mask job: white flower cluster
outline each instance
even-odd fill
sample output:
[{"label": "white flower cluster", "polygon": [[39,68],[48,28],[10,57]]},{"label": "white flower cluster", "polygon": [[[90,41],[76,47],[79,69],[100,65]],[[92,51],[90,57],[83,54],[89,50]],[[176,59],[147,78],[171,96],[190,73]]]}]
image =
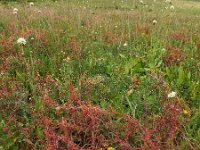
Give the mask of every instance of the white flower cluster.
[{"label": "white flower cluster", "polygon": [[128,43],[126,42],[122,45],[125,47],[129,46],[128,45]]},{"label": "white flower cluster", "polygon": [[22,37],[18,39],[17,42],[17,43],[22,45],[26,45],[27,41],[26,42],[25,38]]},{"label": "white flower cluster", "polygon": [[18,9],[16,8],[13,9],[13,14],[16,15],[17,15],[18,11]]},{"label": "white flower cluster", "polygon": [[34,6],[34,4],[35,3],[31,2],[29,4],[30,7]]},{"label": "white flower cluster", "polygon": [[153,25],[156,25],[157,24],[157,20],[154,19],[153,21]]},{"label": "white flower cluster", "polygon": [[144,4],[143,0],[140,0],[140,4]]},{"label": "white flower cluster", "polygon": [[171,10],[174,10],[175,8],[172,4],[170,7]]},{"label": "white flower cluster", "polygon": [[172,92],[168,94],[168,98],[172,98],[176,96],[176,92],[172,91]]},{"label": "white flower cluster", "polygon": [[[17,15],[19,10],[17,9],[19,8],[14,8],[13,10],[13,14],[16,15]],[[34,6],[34,4],[35,3],[31,2],[29,4],[30,7]]]}]

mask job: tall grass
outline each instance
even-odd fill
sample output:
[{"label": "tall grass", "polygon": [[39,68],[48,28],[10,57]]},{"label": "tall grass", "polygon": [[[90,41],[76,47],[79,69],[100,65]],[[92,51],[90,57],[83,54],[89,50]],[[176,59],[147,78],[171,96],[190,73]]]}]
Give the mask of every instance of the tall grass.
[{"label": "tall grass", "polygon": [[[200,83],[199,45],[200,39],[199,34],[199,11],[194,9],[179,8],[178,2],[167,3],[163,1],[151,1],[137,2],[137,9],[134,1],[87,0],[87,1],[75,0],[52,2],[53,1],[35,2],[33,7],[27,3],[11,3],[0,5],[0,103],[0,143],[3,149],[104,149],[111,147],[118,149],[198,149],[200,137],[199,122]],[[27,44],[23,45],[16,42],[21,37],[26,38]],[[172,98],[167,96],[172,90],[177,94]],[[13,14],[14,7],[18,9],[17,14]],[[176,9],[169,9],[173,4]]]}]

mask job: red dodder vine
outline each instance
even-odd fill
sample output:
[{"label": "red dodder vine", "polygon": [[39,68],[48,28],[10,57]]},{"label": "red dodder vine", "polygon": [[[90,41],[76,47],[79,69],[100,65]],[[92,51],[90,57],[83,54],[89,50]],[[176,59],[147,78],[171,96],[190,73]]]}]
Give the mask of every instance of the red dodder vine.
[{"label": "red dodder vine", "polygon": [[[138,120],[128,115],[123,115],[121,119],[118,123],[114,123],[119,118],[119,114],[111,110],[105,110],[99,107],[93,106],[83,101],[79,100],[79,95],[74,88],[70,82],[69,87],[69,97],[68,101],[64,104],[59,104],[46,95],[44,101],[46,108],[46,112],[41,114],[41,122],[44,127],[43,129],[45,136],[45,140],[46,150],[63,150],[61,149],[76,150],[80,149],[91,150],[105,148],[112,145],[118,149],[159,149],[164,148],[169,149],[176,146],[178,144],[177,135],[181,131],[181,127],[183,122],[181,119],[182,115],[178,104],[175,99],[163,101],[161,110],[157,116],[152,120],[147,121],[149,124],[143,124]],[[48,114],[52,114],[51,116]]]}]

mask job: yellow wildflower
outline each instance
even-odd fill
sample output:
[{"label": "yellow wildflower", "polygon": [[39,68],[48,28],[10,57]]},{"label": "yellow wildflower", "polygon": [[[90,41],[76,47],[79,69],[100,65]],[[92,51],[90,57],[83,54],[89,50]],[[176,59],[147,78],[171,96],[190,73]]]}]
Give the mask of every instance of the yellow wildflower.
[{"label": "yellow wildflower", "polygon": [[108,147],[107,150],[116,150],[112,147]]},{"label": "yellow wildflower", "polygon": [[63,60],[69,63],[71,59],[72,58],[68,57]]},{"label": "yellow wildflower", "polygon": [[189,112],[188,111],[184,109],[183,112],[184,115],[189,115]]},{"label": "yellow wildflower", "polygon": [[129,96],[133,93],[133,89],[130,89],[127,93],[128,97]]}]

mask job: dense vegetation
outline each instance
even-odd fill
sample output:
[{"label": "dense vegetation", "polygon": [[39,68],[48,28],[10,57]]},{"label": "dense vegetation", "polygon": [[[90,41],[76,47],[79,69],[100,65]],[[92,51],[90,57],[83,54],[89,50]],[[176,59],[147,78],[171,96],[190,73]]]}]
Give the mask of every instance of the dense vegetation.
[{"label": "dense vegetation", "polygon": [[38,1],[33,3],[25,2],[21,3],[11,2],[0,4],[0,149],[20,150],[35,149],[59,150],[64,149],[74,150],[83,149],[89,150],[102,149],[115,150],[149,149],[153,150],[160,149],[199,149],[200,133],[200,32],[199,22],[200,18],[199,3],[184,1],[168,1],[94,0],[69,0],[56,2],[48,1]]}]

